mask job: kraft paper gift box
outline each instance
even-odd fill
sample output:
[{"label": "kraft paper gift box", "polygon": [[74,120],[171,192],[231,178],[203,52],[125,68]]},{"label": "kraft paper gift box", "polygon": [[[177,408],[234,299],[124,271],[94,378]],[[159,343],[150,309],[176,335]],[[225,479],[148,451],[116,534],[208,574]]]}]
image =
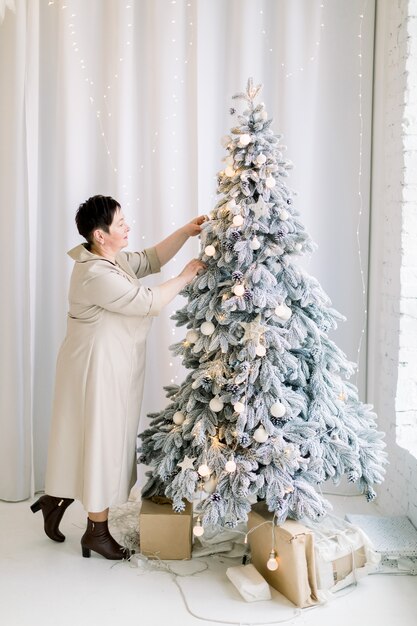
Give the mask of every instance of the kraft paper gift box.
[{"label": "kraft paper gift box", "polygon": [[[272,532],[271,525],[263,522],[273,520],[273,514],[269,512],[265,504],[261,502],[253,506],[248,518],[248,531],[254,529],[248,536],[249,543],[251,550],[251,562],[268,583],[297,606],[303,608],[319,603],[316,579],[314,548],[314,538],[311,530],[298,522],[289,519],[281,525],[274,527],[274,546],[272,546]],[[269,571],[266,564],[273,547],[277,551],[279,566],[277,570]]]},{"label": "kraft paper gift box", "polygon": [[185,510],[179,514],[172,509],[172,502],[165,498],[143,499],[140,514],[139,524],[140,542],[140,550],[142,554],[150,558],[158,558],[164,560],[182,560],[191,558],[192,546],[192,504],[187,502]]}]

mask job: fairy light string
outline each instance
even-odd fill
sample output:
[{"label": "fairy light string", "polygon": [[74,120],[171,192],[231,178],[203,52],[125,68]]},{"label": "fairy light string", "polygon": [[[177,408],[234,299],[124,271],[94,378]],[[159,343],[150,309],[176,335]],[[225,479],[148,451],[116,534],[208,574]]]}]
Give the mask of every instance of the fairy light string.
[{"label": "fairy light string", "polygon": [[[106,128],[113,123],[113,112],[109,103],[109,95],[113,92],[119,78],[120,70],[115,71],[109,79],[105,92],[97,98],[95,91],[96,87],[89,71],[85,56],[81,54],[79,37],[77,31],[77,13],[71,11],[71,2],[48,1],[49,6],[58,5],[66,12],[67,26],[73,52],[76,56],[82,74],[89,90],[89,100],[95,114],[102,143],[115,179],[125,175],[119,171],[115,155],[112,149]],[[191,14],[192,3],[187,1],[185,18],[187,26],[186,36],[188,40],[185,59],[181,59],[180,47],[181,43],[177,33],[183,16],[181,11],[185,3],[170,0],[171,8],[167,15],[171,25],[171,35],[169,43],[172,47],[172,57],[175,62],[173,78],[173,84],[179,85],[172,91],[172,112],[170,116],[165,116],[165,120],[175,119],[180,105],[179,86],[185,83],[181,73],[180,66],[186,67],[194,51],[194,21]],[[367,298],[365,278],[360,240],[361,230],[361,221],[364,207],[362,189],[363,129],[362,99],[363,69],[362,56],[363,52],[362,39],[363,22],[367,6],[366,0],[359,16],[358,49],[359,70],[358,74],[359,94],[359,155],[358,192],[359,206],[356,233],[364,310],[364,318],[357,353],[358,368],[356,373],[358,377],[362,345],[366,329],[367,317],[366,302]],[[318,57],[317,50],[321,44],[321,39],[325,26],[325,14],[326,4],[322,1],[319,6],[319,16],[320,28],[319,35],[314,44],[314,50],[304,63],[293,70],[285,60],[277,64],[286,80],[304,73]],[[131,46],[133,28],[132,4],[128,2],[125,6],[126,16],[125,40],[122,52],[117,52],[119,69],[124,62]],[[268,31],[267,14],[263,7],[258,10],[262,18],[261,41],[271,55],[275,51]],[[122,193],[127,206],[131,205],[130,182],[133,176],[129,175],[121,183]],[[153,131],[154,139],[151,150],[151,155],[155,155],[159,146],[159,131]],[[172,129],[174,162],[179,148],[175,145],[176,130]],[[136,169],[141,176],[145,175],[146,165],[142,162]],[[170,184],[170,190],[174,196],[176,184]],[[175,214],[175,202],[170,202],[170,208]],[[174,369],[174,357],[169,362],[169,367]],[[178,374],[169,380],[173,383],[178,380]],[[176,328],[173,324],[172,337],[176,336]],[[174,163],[171,170],[174,175],[177,169]],[[140,196],[136,196],[136,203],[140,203]],[[172,227],[177,224],[173,220]],[[141,240],[145,240],[144,234]]]},{"label": "fairy light string", "polygon": [[362,346],[367,326],[367,285],[365,279],[360,239],[361,235],[361,224],[364,207],[362,189],[362,174],[363,152],[363,131],[364,127],[362,110],[363,102],[363,95],[362,91],[363,79],[363,39],[362,35],[363,27],[363,23],[367,8],[368,0],[365,0],[363,8],[359,16],[358,49],[358,64],[359,68],[358,75],[358,83],[359,87],[358,100],[359,136],[359,155],[358,178],[358,200],[359,204],[356,234],[362,295],[363,313],[362,327],[360,334],[356,357],[357,365],[355,383],[357,387],[360,368],[360,362]]},{"label": "fairy light string", "polygon": [[[314,47],[308,57],[303,64],[294,69],[289,66],[284,60],[277,63],[277,68],[279,68],[286,79],[296,76],[308,69],[309,64],[317,59],[318,54],[318,50],[321,44],[321,38],[325,24],[325,2],[320,2],[318,9],[318,19],[320,23],[320,29],[318,37],[314,43]],[[269,33],[269,26],[271,22],[268,18],[267,13],[263,7],[258,10],[262,20],[262,28],[261,33],[265,49],[267,50],[268,54],[272,54],[275,50],[272,42],[272,38]]]}]

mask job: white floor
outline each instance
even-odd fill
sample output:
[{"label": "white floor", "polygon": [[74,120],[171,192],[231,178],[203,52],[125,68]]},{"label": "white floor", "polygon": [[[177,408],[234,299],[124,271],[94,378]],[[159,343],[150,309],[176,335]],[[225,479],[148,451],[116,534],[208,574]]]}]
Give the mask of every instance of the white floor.
[{"label": "white floor", "polygon": [[[110,562],[96,555],[88,559],[82,558],[79,541],[85,524],[85,515],[80,504],[74,503],[67,511],[61,526],[67,538],[63,545],[52,542],[43,533],[41,512],[33,515],[29,508],[31,502],[13,503],[0,502],[0,625],[5,626],[120,626],[125,623],[131,626],[189,626],[199,624],[288,624],[315,626],[417,626],[417,577],[407,576],[372,575],[361,580],[357,586],[343,590],[327,605],[300,611],[276,592],[270,602],[245,603],[225,576],[226,567],[238,563],[219,557],[213,557],[171,564],[182,576],[178,577],[150,568],[141,569],[128,564]],[[337,514],[374,511],[360,498],[331,497]],[[205,570],[192,576],[183,575],[198,569]]]}]

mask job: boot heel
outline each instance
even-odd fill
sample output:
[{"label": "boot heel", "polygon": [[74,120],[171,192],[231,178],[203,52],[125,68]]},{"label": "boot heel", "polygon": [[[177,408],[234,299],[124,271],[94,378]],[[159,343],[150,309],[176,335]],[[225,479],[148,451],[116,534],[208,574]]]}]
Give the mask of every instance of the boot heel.
[{"label": "boot heel", "polygon": [[34,514],[35,513],[37,512],[41,509],[41,505],[39,500],[30,506],[30,508]]},{"label": "boot heel", "polygon": [[86,558],[89,558],[91,555],[91,551],[90,549],[83,546],[82,547],[82,556]]}]

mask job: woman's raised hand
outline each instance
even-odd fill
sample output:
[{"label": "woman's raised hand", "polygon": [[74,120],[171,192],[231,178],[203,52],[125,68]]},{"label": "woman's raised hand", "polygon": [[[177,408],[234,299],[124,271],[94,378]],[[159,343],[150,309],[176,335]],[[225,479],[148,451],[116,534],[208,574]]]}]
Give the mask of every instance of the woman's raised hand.
[{"label": "woman's raised hand", "polygon": [[206,269],[206,265],[201,261],[197,259],[193,259],[186,265],[182,271],[179,276],[185,280],[185,284],[190,283],[197,274]]},{"label": "woman's raised hand", "polygon": [[195,218],[188,223],[183,227],[184,232],[190,237],[200,234],[201,230],[201,224],[208,219],[207,215],[202,215]]}]

